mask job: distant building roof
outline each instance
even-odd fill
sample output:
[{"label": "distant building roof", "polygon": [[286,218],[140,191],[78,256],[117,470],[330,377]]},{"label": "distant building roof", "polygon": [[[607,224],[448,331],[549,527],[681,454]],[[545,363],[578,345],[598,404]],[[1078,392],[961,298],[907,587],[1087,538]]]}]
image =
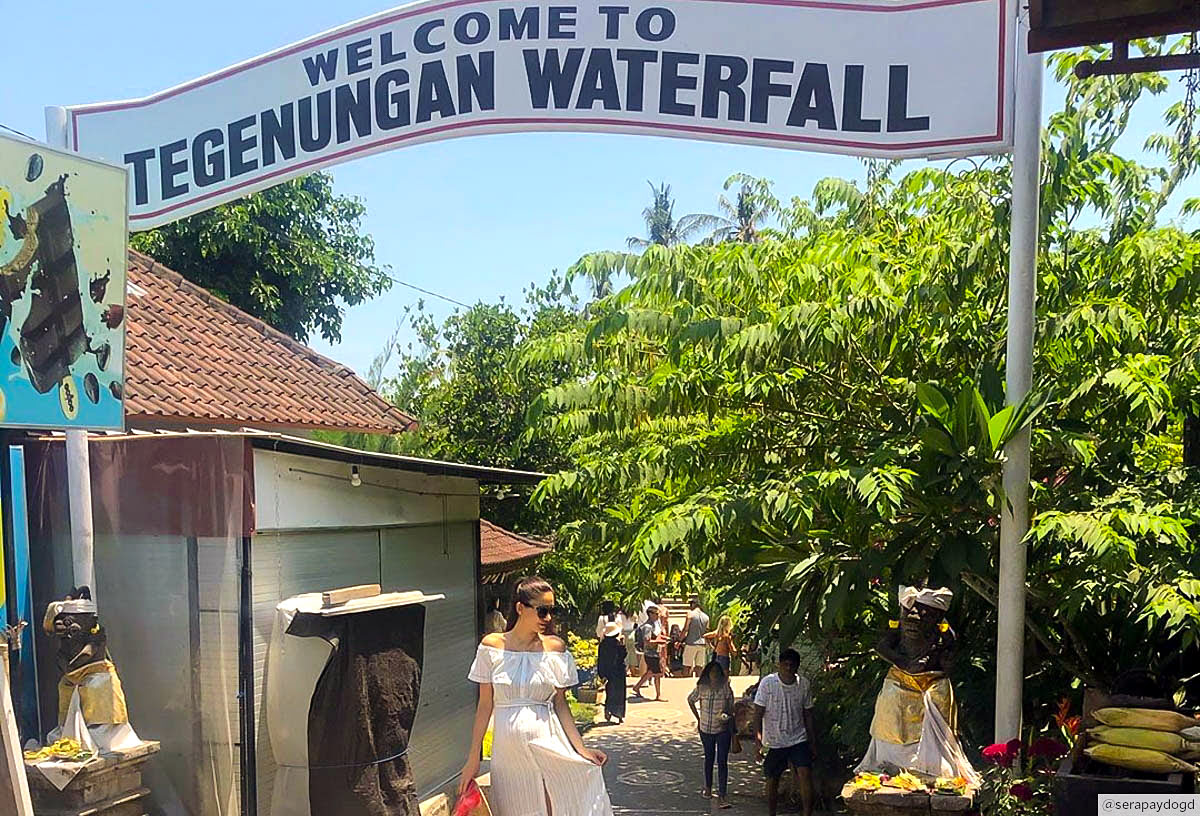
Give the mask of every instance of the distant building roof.
[{"label": "distant building roof", "polygon": [[481,518],[480,523],[481,553],[481,562],[485,579],[501,580],[506,576],[530,564],[539,557],[553,550],[553,544],[512,532]]},{"label": "distant building roof", "polygon": [[221,428],[325,430],[395,434],[413,427],[417,421],[382,398],[347,367],[325,357],[222,300],[144,255],[130,250],[128,275],[126,373],[126,415],[129,426],[203,426]]}]

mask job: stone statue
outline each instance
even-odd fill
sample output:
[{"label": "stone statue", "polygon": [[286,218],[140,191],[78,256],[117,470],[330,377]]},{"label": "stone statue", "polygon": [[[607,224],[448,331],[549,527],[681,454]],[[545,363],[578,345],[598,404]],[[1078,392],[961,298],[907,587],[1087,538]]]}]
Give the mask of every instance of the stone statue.
[{"label": "stone statue", "polygon": [[956,709],[952,687],[947,673],[955,655],[956,636],[944,617],[954,596],[949,589],[901,586],[898,592],[900,619],[891,622],[876,651],[891,664],[877,699],[870,732],[872,739],[866,755],[856,770],[860,772],[905,770],[932,777],[963,777],[972,785],[978,784],[978,777],[964,755],[956,735]]},{"label": "stone statue", "polygon": [[[47,739],[52,742],[62,737],[72,737],[86,747],[94,747],[102,753],[134,747],[141,742],[130,726],[124,693],[115,667],[108,655],[106,633],[99,623],[97,608],[88,586],[75,589],[63,600],[49,603],[43,621],[43,631],[59,640],[56,658],[61,675],[59,683],[59,723]],[[78,728],[73,713],[77,709],[87,729]]]}]

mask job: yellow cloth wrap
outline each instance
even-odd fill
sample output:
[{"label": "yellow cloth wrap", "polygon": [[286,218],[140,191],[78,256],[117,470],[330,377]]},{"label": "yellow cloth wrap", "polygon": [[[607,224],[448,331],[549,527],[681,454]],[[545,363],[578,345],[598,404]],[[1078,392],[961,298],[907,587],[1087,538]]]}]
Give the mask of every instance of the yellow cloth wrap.
[{"label": "yellow cloth wrap", "polygon": [[79,688],[82,714],[87,725],[122,724],[129,722],[124,692],[114,665],[111,661],[105,660],[89,664],[64,675],[59,684],[59,724],[61,728],[65,723],[73,692]]},{"label": "yellow cloth wrap", "polygon": [[910,674],[892,666],[886,677],[877,699],[870,731],[872,737],[890,744],[905,745],[920,742],[924,715],[924,693],[929,690],[932,702],[942,715],[953,731],[957,733],[956,712],[952,688],[949,678],[941,672]]}]

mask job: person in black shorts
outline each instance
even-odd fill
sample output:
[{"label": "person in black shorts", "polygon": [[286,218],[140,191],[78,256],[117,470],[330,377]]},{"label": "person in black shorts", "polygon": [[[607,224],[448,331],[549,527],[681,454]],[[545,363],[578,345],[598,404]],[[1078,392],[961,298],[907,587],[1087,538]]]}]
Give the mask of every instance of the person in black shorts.
[{"label": "person in black shorts", "polygon": [[759,756],[767,748],[764,766],[769,815],[777,815],[779,779],[789,766],[793,769],[801,797],[804,816],[813,816],[813,792],[811,769],[815,753],[813,746],[816,732],[813,720],[813,704],[809,681],[798,673],[800,662],[800,654],[790,647],[779,656],[779,672],[766,677],[760,682],[755,697],[756,726],[755,731]]},{"label": "person in black shorts", "polygon": [[658,607],[652,606],[647,609],[647,621],[638,628],[637,643],[646,665],[646,671],[633,688],[633,694],[637,697],[642,697],[641,689],[651,678],[654,683],[657,701],[662,701],[661,692],[661,680],[663,676],[660,648],[667,640],[660,627]]}]

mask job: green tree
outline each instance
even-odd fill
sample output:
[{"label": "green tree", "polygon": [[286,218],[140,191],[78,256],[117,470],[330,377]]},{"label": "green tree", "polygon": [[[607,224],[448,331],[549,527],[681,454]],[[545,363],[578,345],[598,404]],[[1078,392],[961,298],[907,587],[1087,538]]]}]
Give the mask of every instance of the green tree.
[{"label": "green tree", "polygon": [[729,176],[724,185],[726,194],[735,187],[737,192],[732,200],[725,194],[718,196],[718,214],[693,216],[690,225],[693,229],[710,232],[708,241],[714,243],[732,241],[751,243],[759,240],[763,229],[768,222],[778,214],[780,205],[771,190],[771,183],[766,180],[740,173]]},{"label": "green tree", "polygon": [[297,179],[131,238],[132,245],[235,306],[304,342],[315,332],[329,341],[339,341],[344,310],[378,295],[390,286],[390,278],[375,265],[373,240],[361,232],[360,223],[366,208],[359,199],[335,195],[331,175],[320,173]]},{"label": "green tree", "polygon": [[[630,237],[627,242],[630,249],[643,250],[653,245],[672,246],[686,243],[691,236],[701,228],[699,222],[703,216],[693,215],[685,215],[676,220],[673,213],[675,202],[671,194],[671,187],[663,182],[657,187],[649,182],[653,197],[652,203],[642,213],[646,228],[646,237]],[[595,292],[597,299],[610,293],[609,291]]]},{"label": "green tree", "polygon": [[[1048,391],[1015,409],[1004,408],[1003,376],[1010,171],[998,157],[958,174],[927,165],[899,178],[877,172],[865,193],[850,182],[821,183],[804,213],[784,212],[786,238],[770,236],[695,247],[652,247],[639,257],[607,254],[583,260],[629,274],[633,284],[600,304],[585,325],[529,347],[530,359],[578,365],[583,376],[546,391],[532,406],[529,420],[577,437],[570,452],[577,464],[542,483],[540,500],[572,498],[596,512],[564,526],[562,536],[613,554],[611,567],[628,581],[654,582],[664,575],[729,575],[765,633],[778,624],[783,642],[801,633],[821,643],[837,666],[824,681],[837,687],[835,726],[847,760],[862,748],[881,665],[870,653],[876,630],[894,612],[896,584],[927,579],[956,588],[955,619],[967,653],[958,670],[970,744],[990,736],[996,559],[1003,442],[1019,427],[1034,420],[1033,487],[1034,528],[1030,536],[1029,723],[1079,683],[1108,685],[1122,669],[1147,665],[1199,700],[1200,626],[1200,553],[1195,543],[1200,481],[1182,466],[1181,426],[1200,398],[1200,239],[1174,226],[1158,226],[1168,187],[1195,170],[1188,151],[1165,151],[1166,167],[1145,167],[1115,150],[1136,100],[1165,86],[1157,74],[1074,82],[1074,55],[1058,55],[1053,62],[1069,93],[1046,133],[1035,380]],[[1074,226],[1083,212],[1099,226]]]},{"label": "green tree", "polygon": [[[527,470],[555,470],[570,464],[561,437],[527,431],[525,409],[542,390],[573,378],[578,372],[566,363],[524,364],[521,349],[529,342],[567,330],[581,321],[578,304],[562,276],[555,275],[543,286],[526,289],[526,303],[519,310],[502,301],[494,304],[480,303],[449,316],[440,325],[419,308],[410,317],[417,334],[416,344],[402,351],[391,345],[379,359],[384,367],[393,356],[399,372],[383,381],[382,393],[397,406],[419,418],[418,430],[392,438],[389,445],[398,452],[456,461]],[[484,495],[483,516],[510,529],[541,534],[553,532],[559,520],[529,510],[526,494],[497,491]]]}]

